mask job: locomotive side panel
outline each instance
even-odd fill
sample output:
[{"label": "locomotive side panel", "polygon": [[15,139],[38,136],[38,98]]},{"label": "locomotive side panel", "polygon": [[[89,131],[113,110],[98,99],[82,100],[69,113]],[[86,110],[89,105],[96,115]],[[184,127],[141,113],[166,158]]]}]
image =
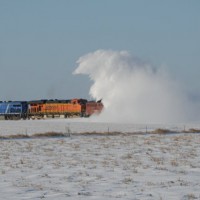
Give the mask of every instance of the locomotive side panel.
[{"label": "locomotive side panel", "polygon": [[46,100],[42,102],[41,101],[35,102],[30,102],[29,105],[29,117],[36,118],[50,117],[54,118],[56,116],[60,117],[59,116],[63,115],[64,117],[79,116],[81,115],[82,108],[78,101],[73,100],[71,101],[67,100],[65,101],[53,100],[47,101],[49,100]]},{"label": "locomotive side panel", "polygon": [[46,114],[52,114],[57,115],[62,114],[71,116],[73,115],[77,115],[81,113],[81,105],[77,104],[67,103],[46,103],[48,104],[44,104],[44,106],[42,110],[43,113]]}]

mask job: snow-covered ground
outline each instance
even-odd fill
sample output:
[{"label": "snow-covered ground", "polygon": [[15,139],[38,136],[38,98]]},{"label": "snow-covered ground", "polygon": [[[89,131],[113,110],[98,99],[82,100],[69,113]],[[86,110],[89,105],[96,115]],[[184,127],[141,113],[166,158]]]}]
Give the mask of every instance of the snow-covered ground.
[{"label": "snow-covered ground", "polygon": [[0,140],[0,199],[13,199],[17,200],[28,199],[71,199],[75,200],[82,199],[131,199],[153,199],[151,200],[170,199],[200,199],[200,134],[185,133],[161,135],[146,134],[136,135],[132,134],[120,135],[106,135],[102,136],[94,135],[79,135],[74,133],[88,132],[106,132],[119,131],[129,133],[139,131],[153,130],[157,128],[168,128],[172,130],[181,130],[191,128],[199,128],[199,125],[145,125],[123,124],[95,123],[88,120],[70,119],[59,119],[55,120],[5,121],[0,121],[0,136],[15,134],[27,134],[42,133],[50,131],[63,132],[70,129],[72,137],[58,138],[14,139],[10,140]]},{"label": "snow-covered ground", "polygon": [[73,133],[92,132],[116,132],[114,131],[121,132],[129,133],[138,132],[146,132],[154,130],[159,128],[164,129],[169,129],[173,131],[178,131],[187,130],[193,128],[200,129],[200,124],[196,123],[197,124],[133,124],[107,123],[91,121],[90,118],[76,118],[72,119],[58,119],[36,120],[30,120],[8,121],[0,120],[0,136],[4,135],[4,136],[8,135],[25,134],[31,135],[35,133],[42,133],[51,131],[56,132],[65,132],[69,130]]}]

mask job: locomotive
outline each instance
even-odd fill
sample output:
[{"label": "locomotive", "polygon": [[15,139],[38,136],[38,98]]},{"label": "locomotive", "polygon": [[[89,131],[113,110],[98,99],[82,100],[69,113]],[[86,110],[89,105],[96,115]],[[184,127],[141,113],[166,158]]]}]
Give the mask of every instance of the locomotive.
[{"label": "locomotive", "polygon": [[8,102],[0,102],[0,116],[3,116],[6,120],[9,119],[22,119],[20,118],[26,119],[27,117],[28,106],[27,102],[23,101],[16,101],[14,102],[10,101]]},{"label": "locomotive", "polygon": [[60,117],[66,118],[71,117],[88,117],[94,114],[98,114],[102,111],[103,107],[101,100],[96,102],[94,101],[88,101],[85,99],[76,99],[64,100],[60,100],[54,99],[56,100],[46,100],[24,101],[16,101],[0,102],[0,116],[6,120],[19,119],[36,119]]}]

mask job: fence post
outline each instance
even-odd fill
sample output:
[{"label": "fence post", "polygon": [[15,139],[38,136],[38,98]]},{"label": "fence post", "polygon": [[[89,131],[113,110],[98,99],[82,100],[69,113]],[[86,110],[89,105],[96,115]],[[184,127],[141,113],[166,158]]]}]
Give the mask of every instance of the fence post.
[{"label": "fence post", "polygon": [[71,135],[70,127],[69,126],[65,126],[66,136],[68,137],[72,136]]}]

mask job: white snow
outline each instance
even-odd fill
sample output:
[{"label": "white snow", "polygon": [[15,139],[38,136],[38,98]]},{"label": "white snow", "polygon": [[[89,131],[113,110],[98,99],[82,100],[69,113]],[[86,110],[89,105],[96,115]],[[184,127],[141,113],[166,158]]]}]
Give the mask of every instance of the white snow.
[{"label": "white snow", "polygon": [[89,135],[85,136],[76,134],[81,132],[94,131],[98,132],[119,131],[128,133],[139,131],[153,130],[157,128],[169,128],[172,130],[181,130],[191,128],[198,128],[199,124],[187,125],[182,124],[168,125],[153,125],[115,124],[91,122],[87,119],[56,119],[53,120],[0,121],[0,136],[15,134],[27,134],[42,133],[50,131],[65,132],[67,128],[72,132],[71,137],[59,138],[21,139],[0,140],[0,199],[10,200],[35,199],[71,199],[75,200],[82,199],[139,199],[165,200],[174,199],[200,199],[200,134],[185,133],[160,135],[147,134],[135,135],[131,134],[121,135],[107,135],[101,136]]},{"label": "white snow", "polygon": [[91,120],[90,118],[74,118],[72,119],[58,119],[36,120],[24,120],[8,121],[0,120],[0,135],[7,135],[26,134],[31,135],[35,133],[42,133],[50,131],[60,132],[64,132],[69,129],[72,133],[93,132],[93,131],[100,132],[115,132],[113,131],[130,133],[137,132],[143,132],[150,131],[154,130],[158,128],[167,129],[174,131],[180,131],[185,129],[194,128],[200,129],[200,124],[196,123],[197,124],[145,124],[115,123],[96,122]]}]

